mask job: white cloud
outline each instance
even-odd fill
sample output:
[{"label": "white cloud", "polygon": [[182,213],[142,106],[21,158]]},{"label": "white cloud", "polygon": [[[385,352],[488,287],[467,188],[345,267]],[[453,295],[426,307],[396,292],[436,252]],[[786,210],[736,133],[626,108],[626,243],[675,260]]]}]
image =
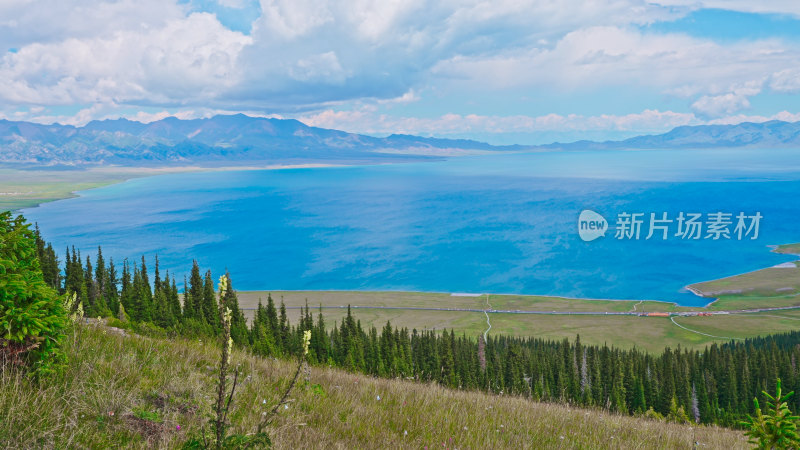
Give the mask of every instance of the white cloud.
[{"label": "white cloud", "polygon": [[[172,0],[126,0],[85,2],[76,0],[7,1],[0,3],[0,101],[5,108],[58,105],[89,105],[73,120],[77,123],[130,107],[205,110],[279,112],[296,115],[312,109],[321,121],[337,107],[357,110],[339,114],[353,118],[366,112],[358,106],[368,104],[385,111],[420,99],[420,94],[456,97],[522,90],[598,91],[609,87],[642,87],[654,93],[678,98],[702,117],[726,117],[748,108],[751,98],[767,88],[777,92],[800,92],[799,46],[791,41],[767,40],[720,43],[683,34],[642,31],[638,26],[673,19],[700,7],[720,7],[736,10],[796,14],[800,8],[794,1],[769,2],[665,0],[655,3],[645,0],[564,0],[556,3],[548,0],[355,0],[349,3],[330,0],[260,0],[261,17],[254,22],[250,36],[228,29],[211,13],[191,13],[190,5]],[[526,115],[515,119],[465,115],[438,118],[441,127],[453,122],[489,129],[509,127],[515,120],[519,129],[549,122],[571,124],[583,120],[590,126],[645,126],[655,119],[671,124],[678,118],[649,116],[538,116],[532,123]],[[412,129],[416,126],[410,119],[386,117],[385,122]],[[242,0],[217,0],[226,7],[242,7]],[[3,46],[18,48],[17,53],[4,52]]]},{"label": "white cloud", "polygon": [[[241,56],[244,81],[231,96],[251,107],[258,104],[276,108],[300,105],[313,108],[333,102],[372,98],[381,99],[398,97],[412,89],[419,90],[439,75],[430,71],[441,62],[455,58],[486,58],[509,49],[523,51],[538,41],[558,41],[564,34],[591,24],[618,25],[643,24],[680,15],[671,9],[659,8],[638,0],[621,0],[609,3],[584,0],[568,0],[556,3],[544,0],[512,1],[389,1],[361,0],[351,3],[316,1],[311,5],[303,1],[285,0],[263,0],[261,6],[264,15],[252,27],[253,44],[244,50]],[[308,75],[297,64],[313,62],[321,55],[335,55],[338,66],[332,65],[329,79]]]},{"label": "white cloud", "polygon": [[86,103],[176,103],[207,100],[212,100],[237,81],[236,58],[243,47],[250,44],[250,38],[222,26],[212,14],[194,13],[185,18],[169,21],[162,28],[146,31],[119,31],[107,37],[84,39],[71,38],[57,43],[33,44],[23,47],[16,53],[6,53],[0,61],[0,98],[9,103],[42,105]]},{"label": "white cloud", "polygon": [[691,108],[702,115],[715,117],[724,115],[728,115],[750,107],[750,103],[747,98],[743,95],[731,93],[713,96],[702,96],[690,106]]},{"label": "white cloud", "polygon": [[681,34],[653,34],[632,29],[606,26],[585,28],[568,33],[551,48],[537,48],[516,49],[497,55],[457,56],[441,62],[433,69],[434,73],[467,83],[491,84],[497,88],[522,88],[540,85],[557,86],[562,89],[571,89],[602,86],[637,86],[654,87],[666,92],[692,96],[710,93],[721,93],[748,86],[758,86],[776,70],[795,66],[800,54],[800,48],[789,48],[777,41],[760,41],[723,45]]},{"label": "white cloud", "polygon": [[621,115],[605,115],[587,116],[575,114],[566,115],[552,114],[537,116],[516,115],[512,116],[492,116],[472,114],[464,115],[449,113],[436,118],[398,117],[379,113],[369,108],[352,111],[327,110],[297,117],[303,122],[311,126],[339,129],[357,133],[378,134],[402,133],[428,135],[445,135],[471,133],[501,134],[506,133],[521,133],[607,130],[645,132],[665,131],[680,125],[696,124],[701,123],[694,114],[668,111],[646,110],[640,113]]},{"label": "white cloud", "polygon": [[800,92],[800,70],[795,68],[791,68],[776,72],[772,77],[770,83],[770,88],[777,92],[786,93],[795,93]]},{"label": "white cloud", "polygon": [[60,42],[69,39],[78,39],[107,37],[121,31],[145,31],[159,28],[172,21],[184,18],[187,12],[186,6],[174,2],[159,0],[125,0],[88,2],[84,0],[3,0],[0,4],[0,52],[10,48],[18,48],[35,43],[43,44]]},{"label": "white cloud", "polygon": [[679,126],[690,125],[736,124],[744,122],[763,122],[771,120],[781,120],[791,122],[800,121],[800,114],[783,111],[769,116],[740,114],[708,119],[693,114],[670,111],[647,110],[637,113],[618,115],[605,114],[588,116],[576,114],[563,115],[549,114],[538,116],[500,116],[445,114],[434,118],[400,117],[391,116],[368,109],[341,111],[327,110],[298,117],[303,122],[310,126],[339,129],[351,132],[378,135],[397,133],[440,136],[480,133],[488,135],[514,133],[574,133],[578,135],[583,132],[607,131],[631,132],[636,134],[663,133]]},{"label": "white cloud", "polygon": [[334,84],[340,84],[346,79],[347,75],[341,66],[335,53],[333,51],[311,56],[307,58],[299,59],[289,70],[289,75],[296,80],[307,82],[311,81]]}]

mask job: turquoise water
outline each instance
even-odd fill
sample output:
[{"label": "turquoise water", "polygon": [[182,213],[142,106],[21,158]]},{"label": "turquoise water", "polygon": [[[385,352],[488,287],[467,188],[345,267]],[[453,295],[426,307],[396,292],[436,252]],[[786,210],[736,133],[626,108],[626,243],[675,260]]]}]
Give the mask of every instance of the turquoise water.
[{"label": "turquoise water", "polygon": [[[735,274],[792,260],[791,256],[770,254],[767,245],[800,241],[800,150],[695,150],[540,153],[467,157],[438,162],[377,166],[174,174],[144,178],[82,193],[78,198],[49,203],[23,212],[61,252],[70,244],[93,256],[98,244],[119,264],[122,258],[159,255],[163,268],[181,277],[188,272],[192,258],[216,274],[229,269],[237,289],[412,290],[420,291],[517,293],[596,298],[673,300],[686,305],[707,303],[682,289],[686,284]],[[584,243],[577,234],[577,217],[583,209],[595,210],[613,224],[620,212],[665,213],[673,219],[681,212],[762,214],[758,240],[685,240],[672,236],[665,240],[639,240],[616,240],[613,230],[604,238]]]}]

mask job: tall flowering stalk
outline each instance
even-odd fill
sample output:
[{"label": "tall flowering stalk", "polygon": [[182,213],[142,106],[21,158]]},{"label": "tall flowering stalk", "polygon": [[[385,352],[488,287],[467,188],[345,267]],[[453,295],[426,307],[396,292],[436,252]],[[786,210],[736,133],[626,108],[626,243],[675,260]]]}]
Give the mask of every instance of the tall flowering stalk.
[{"label": "tall flowering stalk", "polygon": [[227,383],[228,373],[230,366],[233,343],[231,333],[232,311],[225,303],[225,299],[229,284],[227,275],[222,275],[219,281],[219,304],[222,328],[221,343],[222,349],[219,368],[219,376],[217,394],[217,399],[215,407],[216,417],[214,423],[216,443],[216,449],[222,449],[225,439],[225,431],[227,424],[227,416],[230,409],[238,378],[238,372],[234,372],[233,383],[229,394],[227,391]]}]

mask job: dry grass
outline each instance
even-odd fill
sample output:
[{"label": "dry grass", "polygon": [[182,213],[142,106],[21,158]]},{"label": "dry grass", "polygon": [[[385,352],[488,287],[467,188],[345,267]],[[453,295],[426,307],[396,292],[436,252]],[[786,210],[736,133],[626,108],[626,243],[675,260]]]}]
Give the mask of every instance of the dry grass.
[{"label": "dry grass", "polygon": [[[451,390],[434,385],[398,380],[375,379],[332,369],[311,368],[310,383],[303,383],[293,394],[288,409],[282,409],[270,433],[276,448],[623,448],[690,448],[694,436],[706,448],[747,448],[742,432],[712,427],[691,427],[550,404],[535,403],[525,399]],[[124,337],[91,326],[83,327],[67,346],[70,362],[63,377],[37,385],[8,370],[0,377],[0,440],[6,448],[176,448],[198,431],[209,417],[217,352],[216,346],[198,342],[156,340],[134,336]],[[262,413],[274,403],[296,367],[289,361],[266,360],[235,352],[233,364],[240,364],[243,382],[234,399],[233,432],[252,432]]]}]

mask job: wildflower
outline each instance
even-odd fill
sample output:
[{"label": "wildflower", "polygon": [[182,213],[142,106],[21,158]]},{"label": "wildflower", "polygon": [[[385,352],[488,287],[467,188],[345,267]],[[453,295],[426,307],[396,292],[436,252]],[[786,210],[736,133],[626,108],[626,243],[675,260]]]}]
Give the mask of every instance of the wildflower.
[{"label": "wildflower", "polygon": [[377,396],[376,397],[377,402],[378,401],[382,400],[381,399],[379,395]]},{"label": "wildflower", "polygon": [[176,431],[180,431],[181,427],[180,425],[176,425]]},{"label": "wildflower", "polygon": [[114,415],[114,412],[113,411],[109,411],[108,415],[111,417],[115,416]]},{"label": "wildflower", "polygon": [[220,295],[224,296],[227,290],[227,277],[228,276],[224,275],[220,277],[219,282],[219,287]]},{"label": "wildflower", "polygon": [[288,404],[285,404],[284,407],[285,410],[288,410]]},{"label": "wildflower", "polygon": [[407,430],[404,430],[404,436],[407,436],[408,435]]},{"label": "wildflower", "polygon": [[232,348],[233,346],[233,342],[232,337],[229,337],[227,343],[227,363],[230,364]]},{"label": "wildflower", "polygon": [[305,332],[304,330],[303,343],[303,349],[304,353],[302,354],[306,355],[308,354],[311,337],[311,332],[310,330],[306,330]]},{"label": "wildflower", "polygon": [[[262,404],[266,404],[267,403],[265,398],[264,400],[263,398],[262,403]],[[276,388],[277,390],[277,387]]]}]

